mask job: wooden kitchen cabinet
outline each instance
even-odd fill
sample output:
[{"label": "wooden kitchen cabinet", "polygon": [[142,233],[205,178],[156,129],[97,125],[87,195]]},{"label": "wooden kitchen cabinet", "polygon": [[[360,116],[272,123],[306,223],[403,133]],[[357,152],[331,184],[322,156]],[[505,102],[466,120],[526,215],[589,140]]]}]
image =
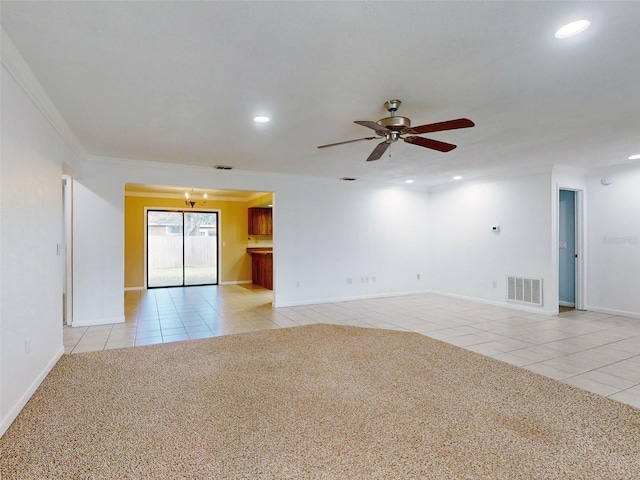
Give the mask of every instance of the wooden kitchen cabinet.
[{"label": "wooden kitchen cabinet", "polygon": [[273,258],[272,253],[258,252],[254,252],[251,254],[252,258],[252,283],[268,289],[273,290]]},{"label": "wooden kitchen cabinet", "polygon": [[272,235],[272,208],[248,208],[248,231],[249,235]]}]

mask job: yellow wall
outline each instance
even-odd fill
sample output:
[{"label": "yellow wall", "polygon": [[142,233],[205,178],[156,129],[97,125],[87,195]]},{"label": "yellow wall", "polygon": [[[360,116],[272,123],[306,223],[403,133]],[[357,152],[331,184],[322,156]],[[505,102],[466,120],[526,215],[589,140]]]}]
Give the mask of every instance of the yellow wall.
[{"label": "yellow wall", "polygon": [[273,193],[268,193],[266,194],[261,196],[255,199],[248,202],[247,206],[250,208],[255,206],[269,203],[273,203]]},{"label": "yellow wall", "polygon": [[[246,252],[248,240],[248,225],[247,202],[238,202],[208,200],[206,207],[211,210],[220,210],[219,225],[221,278],[219,283],[242,281],[251,281],[251,257]],[[124,255],[125,288],[138,287],[143,287],[146,273],[144,269],[145,261],[144,228],[145,224],[144,207],[155,208],[169,207],[181,209],[185,208],[184,200],[178,199],[125,196]]]}]

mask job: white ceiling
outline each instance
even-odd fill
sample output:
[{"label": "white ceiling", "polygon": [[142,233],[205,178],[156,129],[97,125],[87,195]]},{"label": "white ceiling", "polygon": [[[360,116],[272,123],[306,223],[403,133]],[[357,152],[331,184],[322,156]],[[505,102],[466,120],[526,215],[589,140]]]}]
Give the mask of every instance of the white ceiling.
[{"label": "white ceiling", "polygon": [[[447,183],[457,173],[468,179],[505,172],[535,169],[558,163],[587,169],[629,162],[628,155],[640,153],[640,2],[129,2],[34,2],[2,0],[1,23],[87,151],[91,155],[208,166],[227,164],[237,169],[338,178],[351,175],[365,181],[397,183],[413,177],[417,186]],[[404,101],[397,114],[410,117],[414,126],[466,116],[477,124],[474,128],[423,135],[459,145],[451,153],[442,153],[401,142],[394,144],[380,161],[364,162],[377,142],[360,142],[318,150],[318,145],[371,136],[373,131],[352,123],[356,120],[376,120],[387,115],[382,104],[393,97]],[[593,25],[582,35],[561,41],[554,38],[554,31],[567,22],[587,17]],[[273,120],[267,125],[253,124],[254,115],[268,114]]]}]

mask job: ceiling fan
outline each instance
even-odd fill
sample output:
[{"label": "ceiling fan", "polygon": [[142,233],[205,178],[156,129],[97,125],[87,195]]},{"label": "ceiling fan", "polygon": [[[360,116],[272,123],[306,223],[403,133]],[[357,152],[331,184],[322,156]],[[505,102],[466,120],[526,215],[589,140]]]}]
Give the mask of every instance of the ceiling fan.
[{"label": "ceiling fan", "polygon": [[389,117],[381,119],[376,122],[370,121],[355,121],[355,123],[374,130],[377,136],[357,139],[319,146],[318,148],[325,148],[364,140],[385,139],[378,144],[366,161],[379,160],[391,144],[401,139],[405,142],[443,152],[448,152],[454,149],[456,145],[414,135],[463,128],[474,127],[474,122],[466,118],[461,118],[452,120],[412,127],[410,119],[405,117],[394,116],[401,103],[401,100],[390,100],[385,103],[385,107],[390,113]]}]

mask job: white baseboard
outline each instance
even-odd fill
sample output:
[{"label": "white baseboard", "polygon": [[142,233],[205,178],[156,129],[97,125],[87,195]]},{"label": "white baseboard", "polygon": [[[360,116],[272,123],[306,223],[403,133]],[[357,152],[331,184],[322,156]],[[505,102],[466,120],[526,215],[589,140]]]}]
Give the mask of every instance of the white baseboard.
[{"label": "white baseboard", "polygon": [[5,433],[40,385],[64,353],[64,347],[61,347],[32,383],[16,404],[11,409],[5,417],[0,423],[0,437]]},{"label": "white baseboard", "polygon": [[136,287],[126,287],[125,286],[124,291],[132,291],[145,290],[147,289],[143,286],[140,286]]},{"label": "white baseboard", "polygon": [[506,308],[530,313],[539,314],[550,316],[556,316],[559,312],[556,310],[550,310],[539,307],[532,307],[521,305],[517,303],[494,301],[461,295],[440,292],[438,291],[431,291],[430,293],[437,295],[465,300],[472,302]]},{"label": "white baseboard", "polygon": [[558,301],[560,306],[569,307],[575,308],[575,303],[573,302]]},{"label": "white baseboard", "polygon": [[634,318],[640,318],[640,312],[632,312],[601,307],[588,305],[584,308],[589,311],[600,313],[604,313],[613,315],[629,317]]},{"label": "white baseboard", "polygon": [[363,295],[344,297],[338,297],[322,299],[306,300],[291,302],[278,302],[277,298],[273,308],[279,308],[310,305],[329,303],[335,303],[359,300],[392,297],[407,296],[431,293],[427,291],[409,291],[407,292],[398,292],[382,294],[377,294]]},{"label": "white baseboard", "polygon": [[120,317],[102,318],[98,319],[84,320],[80,320],[74,319],[71,327],[82,327],[102,325],[125,323],[125,316]]}]

